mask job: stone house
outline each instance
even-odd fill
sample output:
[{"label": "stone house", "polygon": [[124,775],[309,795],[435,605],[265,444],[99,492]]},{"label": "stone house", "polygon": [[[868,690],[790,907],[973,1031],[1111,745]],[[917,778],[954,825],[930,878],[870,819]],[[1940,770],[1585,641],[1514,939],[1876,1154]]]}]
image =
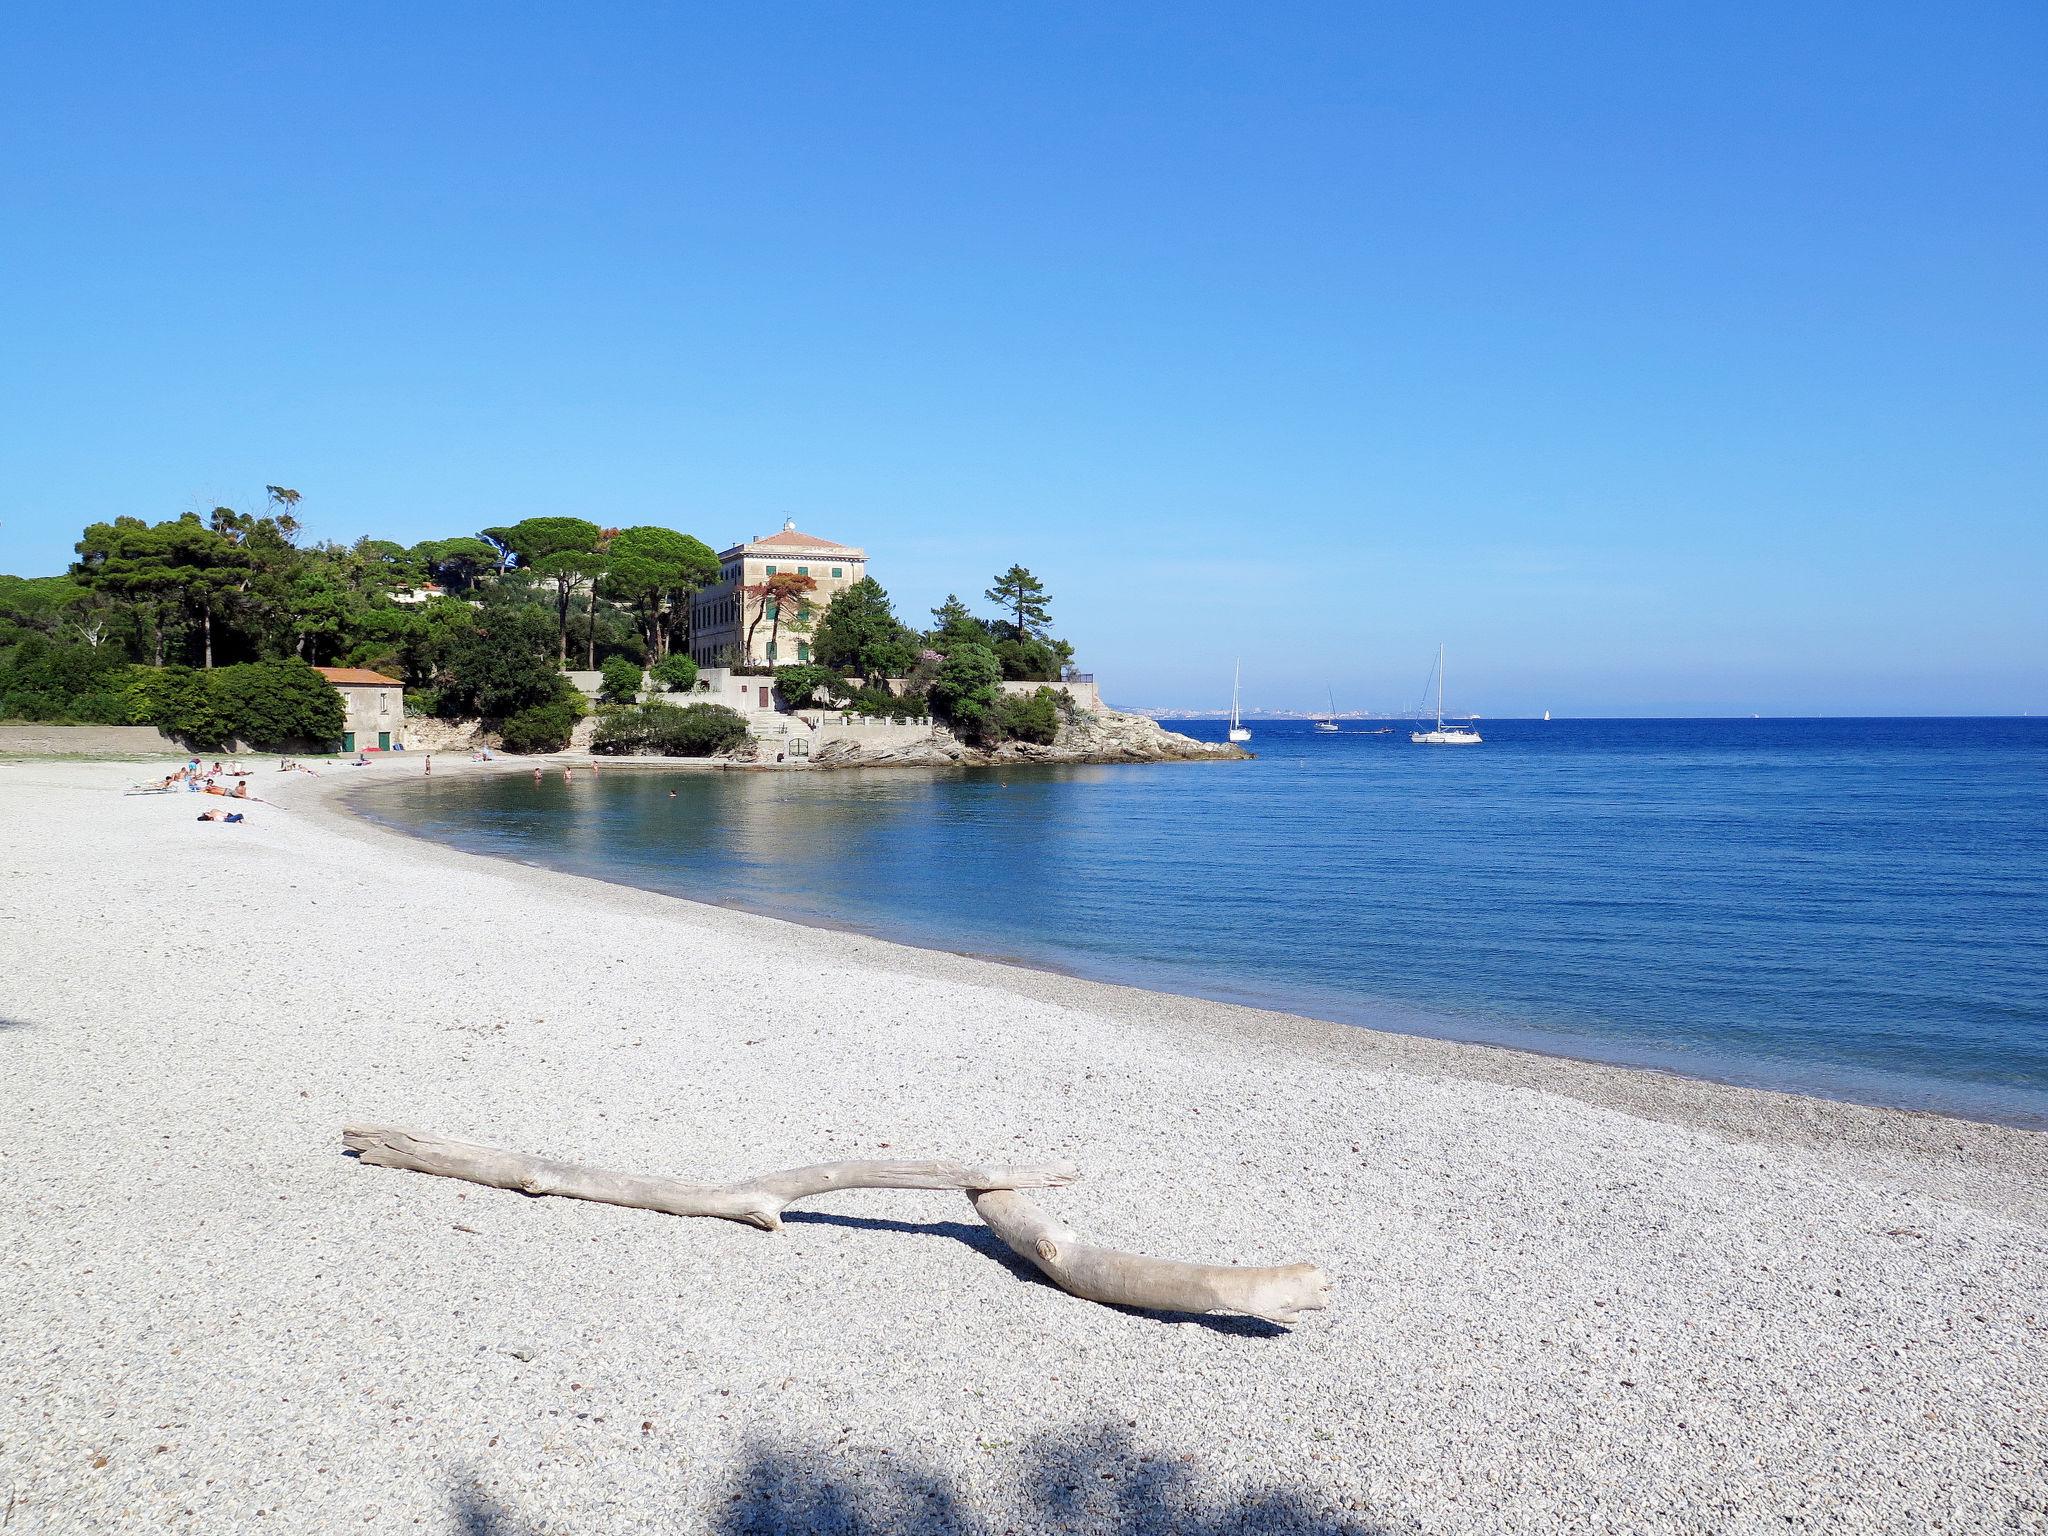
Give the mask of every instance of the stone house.
[{"label": "stone house", "polygon": [[402,681],[364,668],[316,667],[316,671],[341,693],[345,712],[342,747],[344,751],[387,750],[404,745],[405,723]]}]

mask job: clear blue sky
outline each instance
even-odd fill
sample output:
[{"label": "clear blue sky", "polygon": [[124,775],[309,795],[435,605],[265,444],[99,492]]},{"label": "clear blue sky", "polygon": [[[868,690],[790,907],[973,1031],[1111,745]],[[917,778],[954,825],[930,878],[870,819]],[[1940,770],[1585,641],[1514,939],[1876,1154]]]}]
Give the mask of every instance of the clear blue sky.
[{"label": "clear blue sky", "polygon": [[1451,646],[1454,703],[1486,713],[1999,712],[2048,709],[2048,152],[2048,7],[2015,5],[1264,5],[1043,5],[31,7],[10,14],[0,83],[0,571],[57,571],[85,520],[259,502],[266,481],[297,486],[314,536],[417,539],[550,512],[682,526],[717,546],[796,516],[804,528],[869,547],[877,574],[913,614],[1019,560],[1047,579],[1061,626],[1126,705],[1220,704],[1241,652],[1249,703],[1394,708],[1414,701],[1437,642]]}]

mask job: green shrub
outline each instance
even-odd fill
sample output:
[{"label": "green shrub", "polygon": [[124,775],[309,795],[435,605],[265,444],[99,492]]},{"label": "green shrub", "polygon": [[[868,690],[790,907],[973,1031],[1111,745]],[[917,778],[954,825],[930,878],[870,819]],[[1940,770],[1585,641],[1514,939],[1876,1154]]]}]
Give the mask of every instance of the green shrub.
[{"label": "green shrub", "polygon": [[999,641],[994,648],[1005,680],[1055,682],[1061,677],[1064,666],[1071,657],[1071,648],[1061,643],[1050,643],[1035,636],[1028,636],[1022,639],[1009,638]]},{"label": "green shrub", "polygon": [[1011,739],[1042,745],[1051,745],[1055,740],[1061,720],[1060,700],[1065,696],[1052,689],[1041,687],[1027,697],[1001,695],[995,705],[989,734],[998,740]]},{"label": "green shrub", "polygon": [[441,696],[439,688],[423,687],[407,690],[405,696],[405,711],[407,715],[426,717],[438,717],[441,712]]},{"label": "green shrub", "polygon": [[996,656],[987,645],[963,641],[946,654],[930,684],[930,700],[935,712],[947,719],[966,736],[986,736],[993,721],[1001,672]]},{"label": "green shrub", "polygon": [[594,751],[611,755],[652,755],[700,757],[734,749],[749,740],[748,724],[740,714],[726,706],[699,703],[682,706],[657,703],[608,713],[598,724],[592,743]]},{"label": "green shrub", "polygon": [[222,667],[205,675],[229,726],[230,734],[257,749],[267,751],[309,744],[327,746],[341,739],[346,711],[340,693],[306,662],[295,658]]},{"label": "green shrub", "polygon": [[125,696],[128,666],[118,649],[65,643],[32,632],[0,655],[0,718],[66,723],[125,724],[133,718]]},{"label": "green shrub", "polygon": [[631,703],[637,698],[642,682],[642,669],[638,664],[616,654],[605,661],[601,669],[600,698],[608,703]]},{"label": "green shrub", "polygon": [[183,666],[133,667],[125,694],[126,713],[137,723],[149,724],[196,750],[227,750],[238,741],[265,752],[309,745],[327,747],[342,737],[345,711],[340,693],[304,661],[295,659],[248,663],[203,670]]},{"label": "green shrub", "polygon": [[776,687],[791,709],[801,709],[814,706],[822,707],[845,690],[843,679],[830,669],[816,664],[805,663],[776,668]]},{"label": "green shrub", "polygon": [[499,725],[499,733],[504,750],[517,754],[558,752],[567,746],[582,711],[579,700],[573,696],[559,696],[546,702],[531,705],[505,718]]},{"label": "green shrub", "polygon": [[699,670],[696,662],[687,655],[672,652],[655,663],[651,670],[654,681],[661,687],[673,692],[690,692],[697,684]]}]

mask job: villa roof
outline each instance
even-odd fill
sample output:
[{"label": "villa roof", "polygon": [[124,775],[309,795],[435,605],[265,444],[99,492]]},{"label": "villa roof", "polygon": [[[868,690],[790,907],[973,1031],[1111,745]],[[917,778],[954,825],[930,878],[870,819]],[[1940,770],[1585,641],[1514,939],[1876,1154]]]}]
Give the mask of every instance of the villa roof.
[{"label": "villa roof", "polygon": [[751,547],[810,548],[833,550],[847,550],[853,548],[837,542],[805,534],[793,529],[787,529],[765,538],[752,541]]},{"label": "villa roof", "polygon": [[795,526],[793,519],[786,519],[780,531],[764,538],[755,538],[733,546],[721,554],[721,558],[751,551],[799,550],[840,553],[849,557],[864,557],[864,551],[856,547],[800,532]]},{"label": "villa roof", "polygon": [[331,667],[315,667],[316,671],[331,684],[337,686],[402,686],[402,681],[365,668]]}]

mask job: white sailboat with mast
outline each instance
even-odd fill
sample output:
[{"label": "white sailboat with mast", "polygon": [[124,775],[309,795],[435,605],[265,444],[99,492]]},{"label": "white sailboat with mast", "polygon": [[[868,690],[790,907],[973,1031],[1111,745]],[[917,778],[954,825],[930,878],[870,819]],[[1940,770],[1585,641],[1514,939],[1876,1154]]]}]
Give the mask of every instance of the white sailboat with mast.
[{"label": "white sailboat with mast", "polygon": [[1228,731],[1228,740],[1232,743],[1242,743],[1251,740],[1252,734],[1242,723],[1240,713],[1241,659],[1237,663],[1234,673],[1232,701]]},{"label": "white sailboat with mast", "polygon": [[1327,688],[1329,708],[1326,715],[1312,718],[1313,729],[1320,733],[1336,733],[1340,730],[1335,717],[1333,688]]},{"label": "white sailboat with mast", "polygon": [[1481,744],[1483,739],[1477,731],[1467,726],[1445,726],[1443,711],[1444,681],[1444,647],[1440,645],[1436,673],[1436,703],[1435,724],[1434,729],[1411,731],[1411,742],[1418,744],[1461,745],[1466,744]]}]

